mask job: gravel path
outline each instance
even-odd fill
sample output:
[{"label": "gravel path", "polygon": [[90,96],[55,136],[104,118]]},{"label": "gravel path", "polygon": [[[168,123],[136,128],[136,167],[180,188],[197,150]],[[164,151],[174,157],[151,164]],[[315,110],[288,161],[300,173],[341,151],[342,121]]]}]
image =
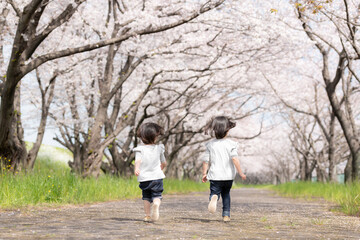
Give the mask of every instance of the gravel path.
[{"label": "gravel path", "polygon": [[57,209],[46,209],[22,212],[0,212],[0,239],[356,239],[360,240],[360,218],[345,216],[339,213],[330,212],[332,206],[323,201],[312,201],[298,200],[276,196],[273,192],[265,190],[245,188],[241,189],[232,189],[231,194],[232,199],[231,222],[227,223],[222,222],[221,211],[211,214],[207,212],[207,205],[208,193],[199,193],[188,195],[165,195],[160,210],[160,218],[158,222],[152,223],[142,222],[143,216],[142,200],[135,200],[117,201],[79,207],[69,207]]}]

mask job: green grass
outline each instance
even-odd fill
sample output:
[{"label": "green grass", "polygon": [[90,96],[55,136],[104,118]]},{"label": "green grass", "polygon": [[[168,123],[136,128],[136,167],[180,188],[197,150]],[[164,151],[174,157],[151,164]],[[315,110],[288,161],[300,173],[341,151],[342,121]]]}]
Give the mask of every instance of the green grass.
[{"label": "green grass", "polygon": [[234,188],[251,188],[268,189],[270,188],[274,185],[266,184],[248,184],[238,183],[234,182],[233,187]]},{"label": "green grass", "polygon": [[303,197],[309,199],[316,197],[320,197],[331,202],[335,203],[339,205],[339,210],[344,213],[349,215],[360,216],[360,183],[346,184],[348,185],[334,183],[330,184],[303,182],[298,182],[296,183],[290,183],[282,184],[277,186],[273,186],[272,189],[276,190],[281,194],[286,196],[295,197]]},{"label": "green grass", "polygon": [[164,194],[169,194],[180,193],[184,194],[192,192],[197,192],[209,190],[209,183],[202,183],[189,180],[181,180],[166,178],[164,180]]},{"label": "green grass", "polygon": [[[3,174],[0,178],[0,209],[11,209],[32,206],[57,206],[69,204],[78,204],[107,201],[124,199],[141,198],[141,190],[135,177],[128,179],[113,177],[104,175],[96,179],[92,178],[84,179],[78,176],[71,174],[69,168],[65,163],[57,161],[51,161],[47,158],[40,158],[37,161],[33,172],[27,174],[19,173],[15,175],[11,174]],[[165,193],[187,193],[195,191],[204,191],[209,188],[208,184],[204,184],[186,180],[182,181],[170,179],[165,179],[164,182]]]}]

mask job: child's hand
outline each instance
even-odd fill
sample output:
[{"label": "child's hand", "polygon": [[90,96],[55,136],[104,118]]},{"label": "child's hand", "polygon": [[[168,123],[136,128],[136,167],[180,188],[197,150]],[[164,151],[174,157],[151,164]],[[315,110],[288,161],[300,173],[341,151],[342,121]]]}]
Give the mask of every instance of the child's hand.
[{"label": "child's hand", "polygon": [[203,183],[207,182],[208,178],[207,180],[207,175],[205,175],[207,174],[203,175],[202,180]]},{"label": "child's hand", "polygon": [[243,179],[241,180],[246,180],[246,175],[242,173],[241,172],[240,177]]},{"label": "child's hand", "polygon": [[134,173],[135,173],[136,176],[139,176],[140,172],[140,170],[139,169],[135,169]]}]

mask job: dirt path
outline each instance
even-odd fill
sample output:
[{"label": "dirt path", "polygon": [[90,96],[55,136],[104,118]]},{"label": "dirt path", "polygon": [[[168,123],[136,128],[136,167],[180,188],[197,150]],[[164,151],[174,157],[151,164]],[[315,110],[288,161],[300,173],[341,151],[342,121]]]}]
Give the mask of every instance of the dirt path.
[{"label": "dirt path", "polygon": [[347,216],[329,211],[332,206],[325,203],[312,202],[279,197],[267,190],[251,189],[233,189],[231,193],[232,199],[232,218],[230,223],[222,223],[221,211],[211,214],[207,212],[207,193],[201,193],[189,195],[181,195],[165,196],[160,211],[160,220],[155,223],[143,223],[143,212],[141,200],[132,200],[105,203],[87,206],[62,209],[40,210],[25,213],[19,212],[0,212],[0,239],[360,239],[360,218]]}]

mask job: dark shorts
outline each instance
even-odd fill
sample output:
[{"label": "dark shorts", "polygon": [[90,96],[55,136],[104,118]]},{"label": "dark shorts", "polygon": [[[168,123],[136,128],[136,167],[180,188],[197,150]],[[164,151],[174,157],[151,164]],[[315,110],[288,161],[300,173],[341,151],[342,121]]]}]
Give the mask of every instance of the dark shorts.
[{"label": "dark shorts", "polygon": [[148,181],[142,182],[140,182],[139,186],[142,190],[142,199],[147,201],[152,202],[154,198],[158,198],[162,199],[163,185],[163,179],[159,179],[155,180]]},{"label": "dark shorts", "polygon": [[218,198],[220,198],[220,195],[227,194],[229,193],[231,188],[232,188],[233,180],[226,180],[220,181],[214,180],[210,180],[210,195],[209,200],[211,200],[212,195],[218,195]]}]

